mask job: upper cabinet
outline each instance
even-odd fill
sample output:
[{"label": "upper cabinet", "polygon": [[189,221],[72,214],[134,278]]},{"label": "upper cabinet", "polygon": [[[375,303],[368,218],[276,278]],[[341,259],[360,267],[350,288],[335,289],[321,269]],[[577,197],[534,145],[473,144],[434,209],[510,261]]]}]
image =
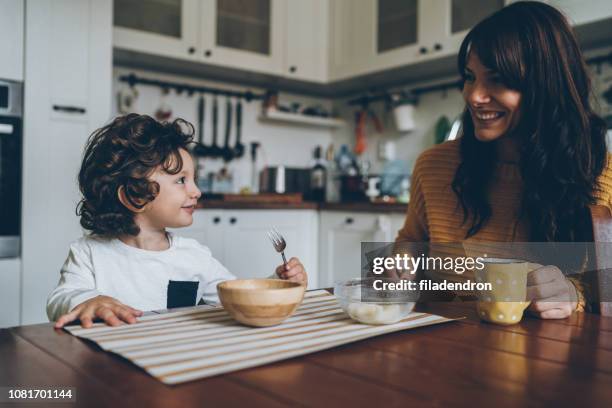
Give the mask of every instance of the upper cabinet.
[{"label": "upper cabinet", "polygon": [[477,23],[501,9],[510,1],[507,0],[442,0],[439,5],[440,9],[435,11],[435,15],[431,14],[428,16],[430,24],[437,29],[436,35],[431,35],[434,40],[423,45],[423,53],[431,55],[452,55],[458,52],[462,41],[467,34]]},{"label": "upper cabinet", "polygon": [[179,58],[187,58],[196,59],[199,25],[199,0],[114,0],[113,18],[114,22],[113,40],[114,46],[127,50]]},{"label": "upper cabinet", "polygon": [[341,80],[365,72],[374,55],[375,37],[374,38],[375,23],[374,16],[375,0],[331,0],[329,11],[330,26],[329,53],[329,66],[331,80]]},{"label": "upper cabinet", "polygon": [[464,36],[476,23],[504,6],[505,0],[334,0],[331,10],[332,25],[331,42],[334,48],[334,55],[331,66],[333,79],[341,79],[411,64],[455,54]]},{"label": "upper cabinet", "polygon": [[205,0],[201,2],[200,35],[202,57],[209,63],[271,74],[282,74],[287,0]]},{"label": "upper cabinet", "polygon": [[[212,66],[234,69],[323,84],[456,55],[462,40],[472,26],[514,0],[114,0],[114,46],[121,49],[208,64]],[[612,0],[545,0],[566,13],[574,24],[583,24],[612,16]]]},{"label": "upper cabinet", "polygon": [[0,48],[2,51],[2,58],[0,62],[0,79],[4,79],[22,81],[24,76],[23,71],[24,47],[24,0],[0,0],[0,32]]},{"label": "upper cabinet", "polygon": [[328,79],[328,12],[330,0],[310,0],[306,1],[286,0],[114,0],[114,47],[126,50],[205,63],[213,65],[287,77],[302,80],[324,82]]},{"label": "upper cabinet", "polygon": [[312,81],[324,83],[329,79],[328,61],[329,41],[329,13],[330,1],[334,2],[336,0],[311,0],[305,1],[287,0],[286,33],[286,50],[284,66],[284,74],[287,78]]}]

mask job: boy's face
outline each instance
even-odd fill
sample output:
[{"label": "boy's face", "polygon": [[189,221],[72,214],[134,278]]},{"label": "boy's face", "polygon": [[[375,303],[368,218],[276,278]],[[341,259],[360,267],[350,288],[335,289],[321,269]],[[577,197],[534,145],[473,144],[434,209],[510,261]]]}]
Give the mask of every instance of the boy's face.
[{"label": "boy's face", "polygon": [[174,175],[166,173],[162,168],[156,170],[151,177],[151,181],[156,181],[160,187],[159,193],[154,200],[147,205],[142,213],[139,213],[137,217],[141,223],[145,223],[154,228],[165,228],[169,227],[173,228],[189,226],[193,221],[193,214],[198,198],[202,195],[194,180],[194,163],[189,153],[185,149],[180,149],[180,153],[183,163],[182,171]]}]

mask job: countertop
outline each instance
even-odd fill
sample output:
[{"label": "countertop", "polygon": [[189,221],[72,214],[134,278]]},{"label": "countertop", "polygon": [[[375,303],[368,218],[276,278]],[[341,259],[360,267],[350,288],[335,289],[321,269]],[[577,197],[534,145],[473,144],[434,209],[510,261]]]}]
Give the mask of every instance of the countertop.
[{"label": "countertop", "polygon": [[197,209],[255,209],[259,210],[278,209],[290,210],[298,209],[356,212],[386,212],[405,213],[407,209],[408,204],[390,203],[374,203],[366,202],[344,203],[320,203],[310,202],[288,203],[258,202],[230,202],[222,200],[205,199],[198,201]]}]

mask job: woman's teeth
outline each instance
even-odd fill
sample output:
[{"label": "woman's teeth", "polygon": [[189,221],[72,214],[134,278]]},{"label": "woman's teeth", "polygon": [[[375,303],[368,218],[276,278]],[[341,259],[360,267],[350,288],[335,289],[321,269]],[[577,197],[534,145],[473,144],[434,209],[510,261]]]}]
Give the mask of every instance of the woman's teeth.
[{"label": "woman's teeth", "polygon": [[479,120],[491,120],[496,119],[502,116],[503,112],[482,113],[480,113],[476,112],[475,115]]}]

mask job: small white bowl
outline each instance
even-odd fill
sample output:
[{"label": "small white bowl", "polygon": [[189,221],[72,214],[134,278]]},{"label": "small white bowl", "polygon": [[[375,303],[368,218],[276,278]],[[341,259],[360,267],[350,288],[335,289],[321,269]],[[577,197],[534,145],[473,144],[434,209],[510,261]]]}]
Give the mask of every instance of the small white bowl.
[{"label": "small white bowl", "polygon": [[373,325],[393,324],[407,317],[413,310],[415,306],[415,301],[418,294],[407,291],[374,291],[373,286],[373,280],[392,281],[385,278],[367,278],[365,279],[354,279],[336,283],[334,287],[334,294],[343,310],[353,319],[362,323]]}]

